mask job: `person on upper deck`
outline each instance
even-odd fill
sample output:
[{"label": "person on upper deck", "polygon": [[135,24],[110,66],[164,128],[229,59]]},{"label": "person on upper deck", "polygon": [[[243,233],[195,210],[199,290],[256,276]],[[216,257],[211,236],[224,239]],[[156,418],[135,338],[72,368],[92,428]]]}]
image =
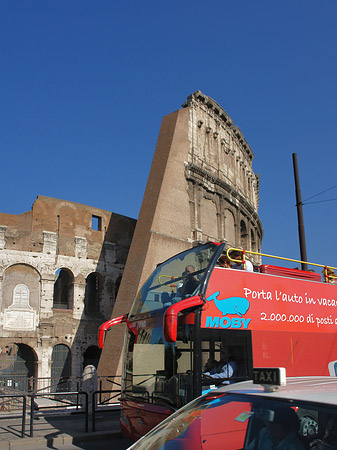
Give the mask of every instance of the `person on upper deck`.
[{"label": "person on upper deck", "polygon": [[187,265],[184,272],[182,274],[182,285],[178,287],[178,291],[183,299],[191,295],[196,289],[200,283],[200,280],[197,275],[193,274],[195,273],[195,267],[192,265]]},{"label": "person on upper deck", "polygon": [[330,284],[337,284],[337,276],[333,269],[328,267],[325,273],[325,268],[322,273],[323,273],[324,280],[325,282],[325,278],[327,275],[327,279],[326,281]]},{"label": "person on upper deck", "polygon": [[[243,261],[243,253],[244,252],[235,250],[231,252],[230,257],[235,260],[238,260]],[[245,270],[248,272],[254,272],[253,264],[247,259],[245,257]],[[237,262],[233,264],[232,268],[234,269],[243,270],[243,263],[237,263]]]},{"label": "person on upper deck", "polygon": [[218,265],[219,266],[225,268],[231,268],[231,262],[229,258],[228,258],[226,254],[222,254],[219,258],[217,263]]}]

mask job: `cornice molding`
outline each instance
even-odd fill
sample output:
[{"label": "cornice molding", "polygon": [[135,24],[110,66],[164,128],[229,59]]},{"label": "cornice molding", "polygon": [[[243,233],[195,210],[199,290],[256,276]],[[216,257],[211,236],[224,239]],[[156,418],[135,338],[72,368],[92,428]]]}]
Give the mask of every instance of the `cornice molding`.
[{"label": "cornice molding", "polygon": [[215,115],[217,115],[227,126],[232,127],[234,122],[222,107],[215,101],[212,98],[205,95],[199,90],[193,93],[187,97],[187,99],[182,106],[184,108],[193,106],[193,101],[204,104],[209,109],[213,111]]},{"label": "cornice molding", "polygon": [[[252,150],[243,135],[243,134],[237,125],[234,125],[234,122],[224,109],[214,100],[206,95],[205,95],[199,90],[188,96],[186,101],[182,105],[183,108],[195,106],[193,105],[198,104],[202,104],[214,113],[226,126],[232,130],[233,134],[240,145],[246,152],[249,159],[251,160],[254,158],[254,154]],[[200,128],[203,122],[199,120],[198,127]],[[209,131],[205,130],[209,133],[211,129],[208,126]]]}]

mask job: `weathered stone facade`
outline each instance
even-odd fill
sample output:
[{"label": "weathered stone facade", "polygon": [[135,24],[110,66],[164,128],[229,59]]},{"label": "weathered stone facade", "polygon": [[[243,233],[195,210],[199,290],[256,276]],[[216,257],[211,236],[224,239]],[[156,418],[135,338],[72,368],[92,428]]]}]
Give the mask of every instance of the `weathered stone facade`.
[{"label": "weathered stone facade", "polygon": [[110,318],[132,238],[136,220],[95,208],[67,201],[38,196],[32,207],[32,210],[19,215],[0,214],[0,375],[11,372],[8,354],[19,351],[23,355],[30,355],[30,376],[47,377],[63,373],[56,360],[60,358],[60,348],[63,356],[67,356],[71,369],[71,375],[78,376],[82,374],[85,355],[90,359],[99,355],[97,344],[97,333],[99,325]]},{"label": "weathered stone facade", "polygon": [[252,167],[253,153],[238,127],[233,125],[233,121],[221,107],[212,99],[198,91],[188,97],[183,107],[189,109],[189,137],[190,147],[185,165],[185,175],[188,185],[190,210],[191,236],[192,241],[225,241],[231,246],[260,252],[263,229],[257,213],[259,197],[259,176],[254,173]]},{"label": "weathered stone facade", "polygon": [[[114,317],[128,313],[138,290],[159,262],[202,241],[226,241],[230,247],[237,247],[259,252],[263,233],[262,225],[258,216],[259,186],[259,177],[254,172],[252,167],[253,153],[239,129],[223,109],[212,99],[198,91],[189,96],[183,108],[168,115],[163,118],[155,152],[133,239],[114,311]],[[123,343],[122,338],[124,329],[122,325],[115,327],[108,333],[99,368],[100,372],[121,373],[120,355]],[[256,263],[260,262],[258,257],[250,255],[249,259]]]}]

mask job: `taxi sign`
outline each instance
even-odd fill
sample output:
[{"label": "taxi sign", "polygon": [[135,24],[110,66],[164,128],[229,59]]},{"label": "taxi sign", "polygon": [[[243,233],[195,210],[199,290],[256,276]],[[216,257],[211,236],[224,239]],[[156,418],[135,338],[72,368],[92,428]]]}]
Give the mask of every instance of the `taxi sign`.
[{"label": "taxi sign", "polygon": [[286,385],[286,368],[253,368],[253,384],[269,385],[278,386],[282,386]]}]

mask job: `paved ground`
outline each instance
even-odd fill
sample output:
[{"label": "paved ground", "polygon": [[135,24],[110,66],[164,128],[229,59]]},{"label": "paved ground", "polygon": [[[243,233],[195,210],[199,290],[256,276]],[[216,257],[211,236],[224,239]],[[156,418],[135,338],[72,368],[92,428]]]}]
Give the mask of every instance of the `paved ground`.
[{"label": "paved ground", "polygon": [[81,448],[85,449],[94,448],[98,441],[105,442],[107,446],[100,445],[99,448],[109,448],[108,444],[111,440],[111,448],[116,449],[122,449],[127,448],[131,443],[121,438],[119,422],[120,411],[117,407],[106,410],[98,411],[96,415],[95,427],[96,431],[92,432],[92,421],[89,417],[89,431],[85,433],[85,418],[84,414],[74,413],[63,411],[61,415],[57,415],[49,413],[37,413],[33,423],[33,437],[31,437],[30,417],[27,413],[24,438],[21,437],[22,425],[22,419],[8,414],[0,414],[0,449],[7,449],[11,450],[16,449],[38,449],[49,448],[53,449],[64,448]]}]

